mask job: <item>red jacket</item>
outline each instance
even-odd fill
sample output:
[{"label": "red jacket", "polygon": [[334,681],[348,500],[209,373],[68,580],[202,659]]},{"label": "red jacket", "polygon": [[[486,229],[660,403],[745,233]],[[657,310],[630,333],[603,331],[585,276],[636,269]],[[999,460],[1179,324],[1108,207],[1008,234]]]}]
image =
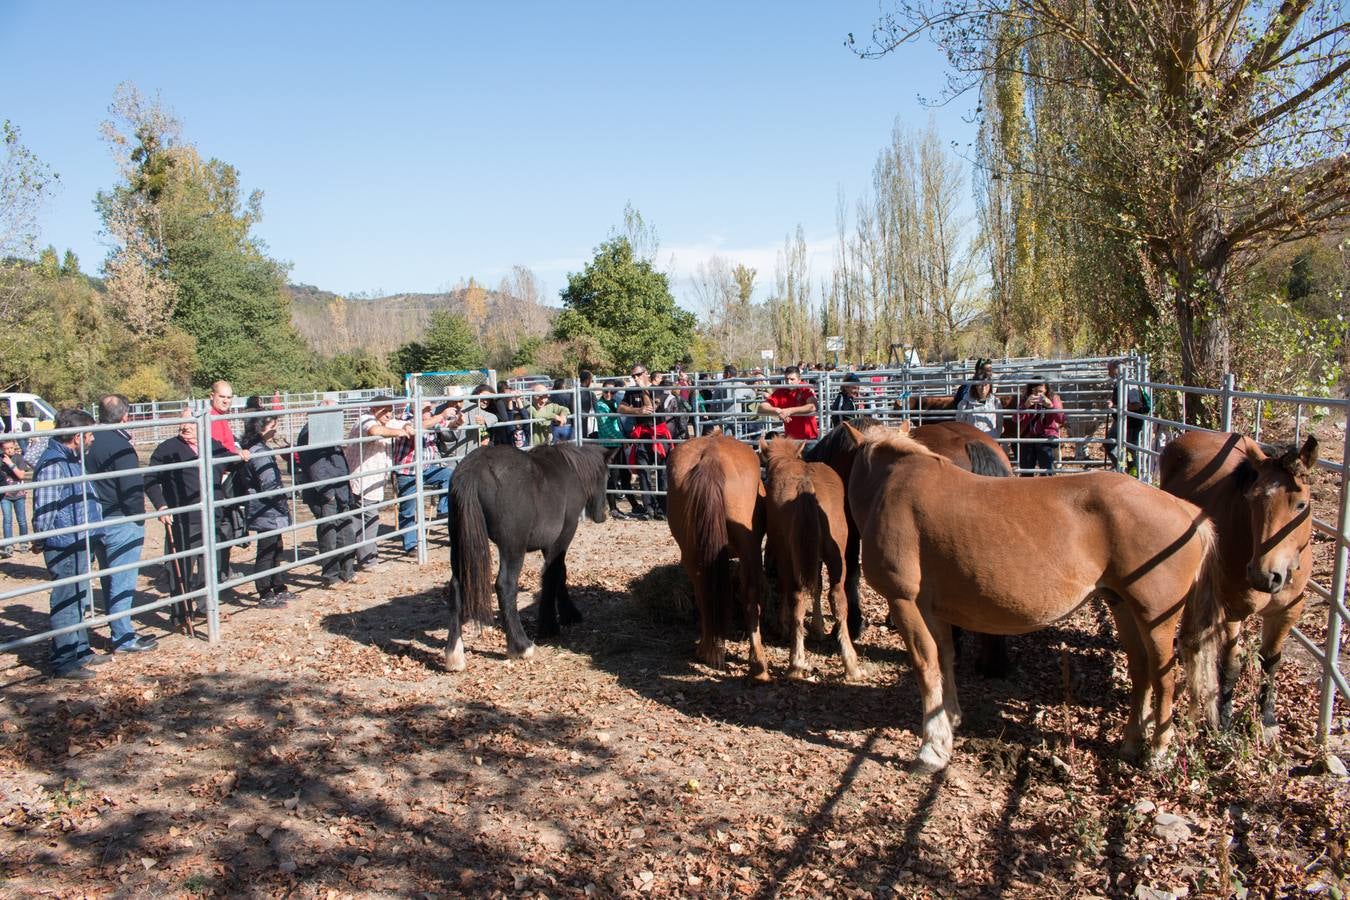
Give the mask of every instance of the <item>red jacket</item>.
[{"label": "red jacket", "polygon": [[1057,395],[1049,398],[1051,405],[1051,409],[1028,409],[1025,398],[1019,408],[1024,411],[1018,414],[1018,423],[1022,437],[1046,438],[1059,438],[1060,430],[1065,421],[1062,402]]}]

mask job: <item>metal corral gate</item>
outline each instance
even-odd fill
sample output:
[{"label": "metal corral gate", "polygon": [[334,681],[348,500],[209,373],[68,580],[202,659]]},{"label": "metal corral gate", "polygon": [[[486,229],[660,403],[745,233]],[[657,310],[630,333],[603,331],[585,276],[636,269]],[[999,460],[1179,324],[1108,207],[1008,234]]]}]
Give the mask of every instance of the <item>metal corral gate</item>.
[{"label": "metal corral gate", "polygon": [[[1140,454],[1139,478],[1155,482],[1154,463],[1167,438],[1191,426],[1153,414],[1116,414],[1102,406],[1107,397],[1121,411],[1129,387],[1140,387],[1155,396],[1171,391],[1181,396],[1180,410],[1191,397],[1216,397],[1221,410],[1220,430],[1250,430],[1258,441],[1269,414],[1267,407],[1293,407],[1294,437],[1300,440],[1309,409],[1345,419],[1350,407],[1345,399],[1237,391],[1230,375],[1218,389],[1199,389],[1149,381],[1146,361],[1132,356],[1078,360],[995,360],[995,374],[1000,385],[1020,385],[1036,378],[1056,382],[1066,399],[1065,412],[1106,422],[1105,431],[1068,439],[1068,444],[1111,444]],[[217,584],[216,550],[264,537],[293,535],[287,557],[274,571],[285,572],[329,557],[301,544],[300,535],[325,520],[298,522],[300,485],[293,482],[271,493],[289,495],[294,516],[291,526],[230,541],[218,540],[214,527],[205,526],[202,545],[135,561],[121,568],[143,568],[193,556],[200,560],[206,580],[200,587],[55,631],[34,632],[0,642],[0,653],[44,641],[56,634],[87,628],[194,597],[205,598],[209,640],[219,640],[219,594],[224,588],[242,586],[263,573],[248,573]],[[1318,737],[1325,742],[1337,693],[1350,700],[1350,687],[1339,669],[1340,640],[1348,613],[1345,605],[1347,564],[1350,559],[1350,497],[1347,493],[1345,460],[1350,447],[1350,429],[1346,429],[1339,460],[1319,460],[1319,467],[1339,478],[1336,523],[1314,518],[1314,528],[1336,540],[1335,560],[1330,584],[1310,581],[1311,590],[1328,603],[1327,646],[1321,647],[1300,630],[1293,633],[1323,667]],[[924,420],[941,414],[910,408],[910,398],[950,394],[970,370],[968,363],[864,373],[873,403],[859,413],[889,420]],[[718,427],[745,440],[756,441],[769,422],[752,412],[758,396],[783,380],[779,377],[753,377],[733,380],[689,378],[687,384],[673,384],[668,391],[733,390],[731,407],[715,409],[696,401],[687,412],[669,413],[687,420],[690,437]],[[79,431],[129,430],[137,443],[147,443],[192,422],[204,436],[217,418],[238,424],[252,417],[276,415],[276,411],[232,412],[219,418],[204,408],[185,410],[180,406],[168,414],[119,425],[101,425]],[[381,540],[416,532],[419,540],[418,562],[424,565],[432,521],[426,513],[426,501],[445,491],[424,484],[422,471],[441,462],[419,459],[414,467],[416,492],[399,497],[385,496],[375,509],[385,509],[413,500],[417,509],[411,521],[379,536]],[[350,426],[368,405],[370,392],[343,393],[336,406],[344,413],[344,436],[327,446],[355,447],[378,439],[353,437]],[[820,425],[828,427],[832,400],[844,378],[843,372],[820,372],[810,377],[820,399]],[[282,435],[288,445],[308,415],[336,411],[316,404],[283,409],[282,419],[295,419]],[[208,490],[196,504],[168,512],[196,512],[211,524],[216,510],[248,499],[217,500]],[[0,591],[0,602],[48,592],[57,582],[39,580]],[[417,379],[409,383],[414,401],[400,400],[400,406],[418,406],[420,400],[440,401],[450,398]],[[203,440],[201,457],[190,464],[208,484],[213,463],[210,440]],[[120,523],[156,526],[157,511],[121,519]],[[62,581],[91,585],[103,573],[95,569]],[[1138,443],[1126,443],[1127,419],[1140,422]],[[1105,374],[1111,362],[1121,363],[1122,376],[1113,382]],[[1065,460],[1064,466],[1103,466],[1103,460]],[[596,441],[594,432],[575,429],[574,441]],[[574,411],[581,409],[581,388],[571,387]],[[290,446],[268,451],[263,456],[289,457]],[[23,543],[28,537],[0,538],[0,547]],[[423,434],[421,418],[412,416],[419,444]],[[485,384],[492,376],[488,369],[472,373]],[[591,388],[601,392],[609,379],[597,378]],[[617,392],[628,388],[622,376],[615,379]],[[98,475],[77,482],[89,489]],[[593,429],[598,417],[593,410],[587,414]],[[45,437],[58,437],[72,432],[50,431]],[[1124,466],[1126,452],[1119,452],[1117,466]],[[749,398],[736,396],[736,390],[749,390]],[[485,394],[479,399],[490,400],[503,395]],[[391,477],[393,466],[379,473]]]}]

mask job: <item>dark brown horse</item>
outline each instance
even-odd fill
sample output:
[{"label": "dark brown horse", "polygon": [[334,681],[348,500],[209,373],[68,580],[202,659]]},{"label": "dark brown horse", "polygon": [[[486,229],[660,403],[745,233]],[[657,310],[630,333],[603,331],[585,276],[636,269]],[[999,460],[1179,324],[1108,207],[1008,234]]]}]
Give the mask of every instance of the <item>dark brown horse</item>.
[{"label": "dark brown horse", "polygon": [[[917,762],[919,769],[941,770],[951,758],[953,728],[961,717],[954,678],[951,625],[991,634],[1023,634],[1060,621],[1096,594],[1105,595],[1127,656],[1133,690],[1122,750],[1129,756],[1140,753],[1151,722],[1153,760],[1160,760],[1172,737],[1176,631],[1188,599],[1193,599],[1182,642],[1188,665],[1213,665],[1219,639],[1219,610],[1210,590],[1195,590],[1210,570],[1214,531],[1198,507],[1118,473],[1099,472],[1063,478],[1027,479],[981,478],[964,471],[901,432],[873,428],[855,459],[847,490],[860,532],[863,576],[886,599],[906,641],[923,699],[923,740]],[[991,529],[1002,539],[987,540]]]},{"label": "dark brown horse", "polygon": [[1311,480],[1318,453],[1317,438],[1309,436],[1301,449],[1291,448],[1269,458],[1251,438],[1231,433],[1190,432],[1171,442],[1160,457],[1161,488],[1200,506],[1215,525],[1220,557],[1220,575],[1216,584],[1225,619],[1219,671],[1188,673],[1188,679],[1218,677],[1218,702],[1204,708],[1209,724],[1227,728],[1231,722],[1234,685],[1238,675],[1238,640],[1243,620],[1256,613],[1262,617],[1260,708],[1264,727],[1276,728],[1274,676],[1284,643],[1304,608],[1306,586],[1311,573]]},{"label": "dark brown horse", "polygon": [[[931,450],[947,458],[959,467],[978,474],[999,477],[1010,477],[1014,474],[1007,457],[997,441],[966,423],[937,422],[911,429],[910,436]],[[882,425],[876,419],[862,418],[846,429],[841,425],[831,430],[812,448],[803,455],[807,461],[824,462],[836,471],[847,486],[855,454],[862,444],[861,432]],[[853,641],[860,638],[864,625],[858,593],[860,572],[858,534],[852,509],[846,508],[849,530],[846,552],[846,594],[849,604],[848,625]],[[1002,640],[982,646],[982,671],[988,675],[1002,676],[1007,668],[1006,652]]]},{"label": "dark brown horse", "polygon": [[[825,463],[808,463],[801,458],[803,443],[780,438],[768,442],[760,439],[760,454],[766,465],[766,520],[769,551],[775,560],[781,602],[786,606],[790,597],[792,647],[789,677],[801,677],[809,673],[804,646],[804,621],[807,605],[814,599],[819,619],[822,561],[827,569],[832,611],[838,623],[845,623],[847,607],[844,584],[848,530],[845,509],[845,487],[839,475]],[[859,678],[858,660],[846,626],[836,629],[847,679]]]},{"label": "dark brown horse", "polygon": [[761,551],[764,533],[764,493],[758,457],[750,447],[726,436],[704,436],[676,446],[668,457],[667,513],[671,532],[681,551],[682,562],[692,582],[700,621],[700,638],[696,658],[708,665],[722,669],[725,663],[723,641],[730,630],[732,590],[730,560],[740,559],[740,586],[745,622],[750,634],[750,678],[766,682],[770,676],[759,628],[764,585]]}]

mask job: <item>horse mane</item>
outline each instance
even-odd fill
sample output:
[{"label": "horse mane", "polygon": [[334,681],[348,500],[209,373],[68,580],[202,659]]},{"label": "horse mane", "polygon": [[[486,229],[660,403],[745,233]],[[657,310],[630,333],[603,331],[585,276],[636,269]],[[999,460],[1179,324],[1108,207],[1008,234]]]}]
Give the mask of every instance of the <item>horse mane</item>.
[{"label": "horse mane", "polygon": [[597,453],[594,446],[580,446],[573,444],[559,444],[546,447],[557,452],[583,485],[590,485],[596,480],[602,478],[607,468],[607,464],[602,451]]},{"label": "horse mane", "polygon": [[903,455],[917,455],[926,456],[945,461],[943,456],[933,451],[909,435],[906,431],[899,429],[873,428],[863,433],[863,445],[870,449],[885,448],[894,450]]},{"label": "horse mane", "polygon": [[787,462],[803,459],[803,442],[784,438],[776,438],[762,442],[762,456],[767,464]]}]

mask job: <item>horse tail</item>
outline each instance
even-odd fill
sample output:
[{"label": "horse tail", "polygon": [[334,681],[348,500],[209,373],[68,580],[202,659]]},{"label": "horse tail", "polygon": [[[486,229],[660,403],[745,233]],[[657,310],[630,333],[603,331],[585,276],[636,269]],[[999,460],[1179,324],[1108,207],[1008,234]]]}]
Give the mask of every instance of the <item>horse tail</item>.
[{"label": "horse tail", "polygon": [[983,476],[1006,477],[1013,475],[1006,455],[1002,450],[981,442],[971,441],[966,444],[966,452],[971,464],[972,473]]},{"label": "horse tail", "polygon": [[493,618],[490,587],[491,581],[489,542],[486,525],[475,478],[454,478],[451,489],[454,508],[454,522],[451,531],[451,554],[454,573],[460,581],[464,618],[491,625]]},{"label": "horse tail", "polygon": [[1208,519],[1200,520],[1197,530],[1203,549],[1203,560],[1183,610],[1180,640],[1186,683],[1194,704],[1212,727],[1218,727],[1219,671],[1219,651],[1223,637],[1224,611],[1219,598],[1220,559],[1214,526]]},{"label": "horse tail", "polygon": [[729,536],[726,523],[725,473],[715,459],[704,455],[690,470],[686,481],[688,518],[687,524],[694,533],[694,560],[703,577],[707,611],[718,634],[725,637],[730,630],[731,582]]}]

